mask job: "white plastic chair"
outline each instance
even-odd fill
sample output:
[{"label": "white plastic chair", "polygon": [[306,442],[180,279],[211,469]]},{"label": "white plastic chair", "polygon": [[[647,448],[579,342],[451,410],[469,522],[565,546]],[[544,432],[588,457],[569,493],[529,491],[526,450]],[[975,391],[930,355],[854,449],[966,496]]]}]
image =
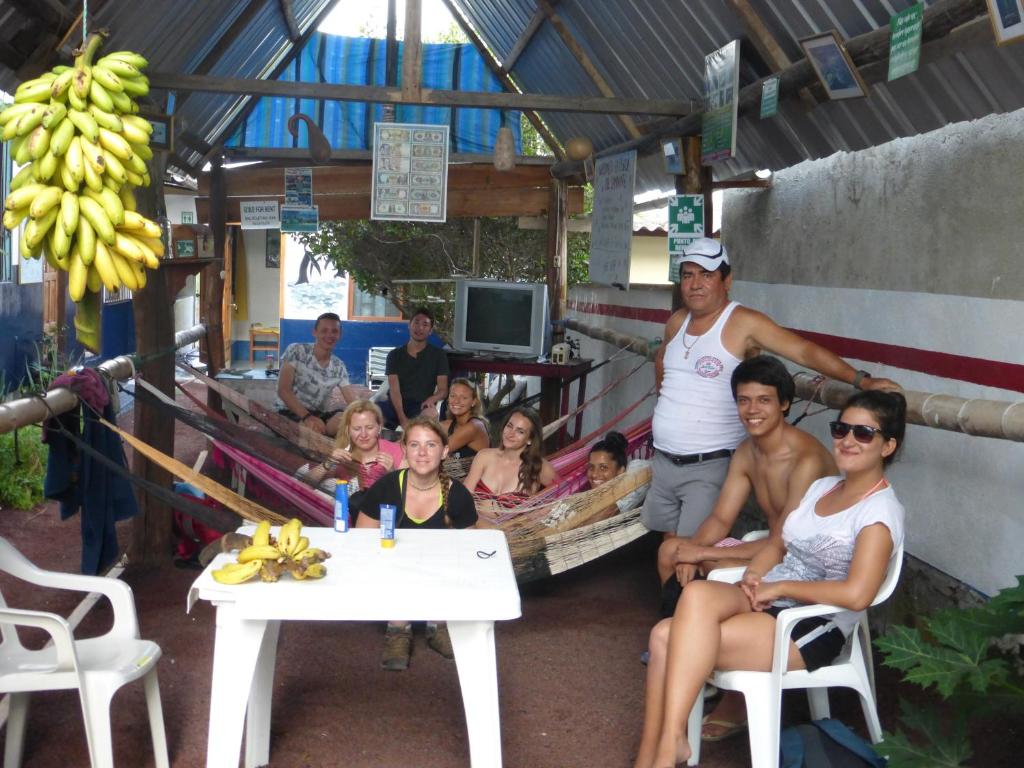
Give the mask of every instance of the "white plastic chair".
[{"label": "white plastic chair", "polygon": [[[17,768],[21,762],[30,693],[34,691],[78,689],[80,697],[92,768],[114,768],[109,704],[115,692],[126,683],[143,678],[157,768],[168,768],[169,763],[156,667],[162,651],[156,643],[140,639],[136,612],[130,587],[120,580],[41,570],[30,562],[5,539],[0,536],[0,570],[29,583],[52,588],[101,593],[109,599],[115,615],[111,631],[99,637],[75,640],[68,622],[55,613],[9,608],[0,594],[0,693],[11,694],[3,768]],[[40,650],[28,650],[19,641],[17,627],[35,627],[49,634],[53,643]]]},{"label": "white plastic chair", "polygon": [[[882,734],[875,701],[870,634],[865,614],[852,632],[838,658],[830,665],[811,672],[804,670],[786,670],[790,637],[796,623],[805,618],[831,615],[843,609],[836,606],[817,604],[785,609],[777,615],[775,633],[772,670],[768,672],[742,671],[715,671],[709,681],[719,689],[740,691],[745,696],[752,768],[778,768],[781,721],[781,694],[784,689],[806,688],[812,719],[828,718],[830,714],[827,688],[832,687],[850,687],[859,694],[870,737],[873,743],[881,742]],[[688,719],[687,734],[692,753],[687,765],[699,765],[704,697],[698,695]],[[889,598],[898,581],[904,559],[901,545],[890,559],[885,577],[871,605],[877,605]],[[708,576],[709,580],[735,583],[741,578],[745,568],[714,569]]]}]

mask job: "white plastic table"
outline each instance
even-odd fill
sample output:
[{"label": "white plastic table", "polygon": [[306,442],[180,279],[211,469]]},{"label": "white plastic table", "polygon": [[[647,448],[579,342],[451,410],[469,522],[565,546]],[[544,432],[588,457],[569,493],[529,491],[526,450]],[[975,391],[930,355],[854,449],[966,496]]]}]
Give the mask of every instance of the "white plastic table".
[{"label": "white plastic table", "polygon": [[243,732],[246,725],[245,768],[266,765],[269,761],[271,698],[277,643],[281,620],[385,621],[394,618],[447,621],[457,665],[467,723],[471,765],[480,768],[501,767],[500,727],[493,622],[521,616],[520,598],[504,533],[490,530],[398,530],[395,548],[382,549],[377,529],[354,530],[341,534],[327,528],[302,528],[312,545],[332,552],[324,579],[297,581],[286,575],[275,583],[251,582],[227,587],[214,581],[210,572],[233,558],[220,554],[192,585],[188,598],[188,611],[198,599],[209,600],[216,608],[216,629],[211,690],[207,768],[237,767]]}]

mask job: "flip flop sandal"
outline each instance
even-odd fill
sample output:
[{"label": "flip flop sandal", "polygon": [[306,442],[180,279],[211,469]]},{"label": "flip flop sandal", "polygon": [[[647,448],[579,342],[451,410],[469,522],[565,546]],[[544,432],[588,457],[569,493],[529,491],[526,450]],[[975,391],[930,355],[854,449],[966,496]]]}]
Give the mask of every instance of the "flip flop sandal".
[{"label": "flip flop sandal", "polygon": [[[718,742],[730,738],[747,729],[747,722],[737,723],[723,720],[711,719],[711,715],[707,715],[702,719],[701,740],[704,742]],[[710,735],[704,734],[704,725],[716,726],[724,729],[721,733]]]}]

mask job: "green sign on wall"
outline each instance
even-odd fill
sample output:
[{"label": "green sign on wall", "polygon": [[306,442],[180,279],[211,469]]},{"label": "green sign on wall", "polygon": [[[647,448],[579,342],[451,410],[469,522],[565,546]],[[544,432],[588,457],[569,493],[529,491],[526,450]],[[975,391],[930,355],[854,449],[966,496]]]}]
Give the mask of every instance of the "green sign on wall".
[{"label": "green sign on wall", "polygon": [[915,72],[919,66],[923,19],[923,5],[918,3],[891,17],[890,26],[890,46],[888,75],[887,80],[891,82],[896,79]]},{"label": "green sign on wall", "polygon": [[735,156],[738,97],[739,40],[735,40],[705,57],[704,108],[702,115],[702,164],[708,164]]}]

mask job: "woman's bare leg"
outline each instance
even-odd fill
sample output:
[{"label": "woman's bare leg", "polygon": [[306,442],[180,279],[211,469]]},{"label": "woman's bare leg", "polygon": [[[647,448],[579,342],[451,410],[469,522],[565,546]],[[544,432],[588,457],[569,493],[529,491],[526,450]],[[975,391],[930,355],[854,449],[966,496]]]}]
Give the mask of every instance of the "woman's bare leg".
[{"label": "woman's bare leg", "polygon": [[662,685],[664,689],[661,730],[653,764],[654,768],[671,768],[689,758],[691,751],[684,732],[689,712],[706,679],[714,670],[719,657],[723,622],[737,615],[751,612],[749,602],[738,586],[714,582],[691,582],[684,591],[671,623],[668,644],[666,669]]},{"label": "woman's bare leg", "polygon": [[635,768],[648,768],[652,765],[660,733],[663,709],[666,661],[671,620],[666,618],[655,625],[650,634],[648,650],[650,655],[647,667],[644,722],[638,755],[634,764]]}]

